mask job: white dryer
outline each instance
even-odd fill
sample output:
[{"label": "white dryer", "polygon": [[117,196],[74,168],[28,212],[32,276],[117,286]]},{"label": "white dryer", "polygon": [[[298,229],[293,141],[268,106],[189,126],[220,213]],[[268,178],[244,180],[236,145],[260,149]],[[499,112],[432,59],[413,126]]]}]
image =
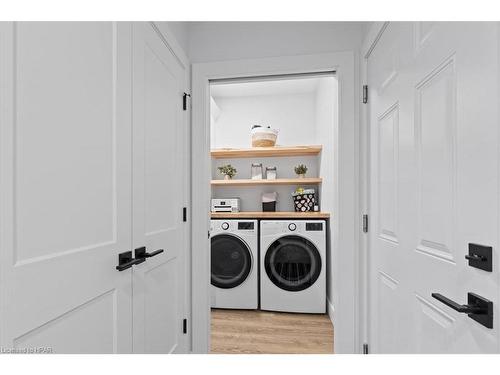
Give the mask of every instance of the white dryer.
[{"label": "white dryer", "polygon": [[266,310],[289,312],[312,313],[326,313],[326,222],[321,220],[290,220],[272,221],[262,220],[260,224],[261,261],[260,261],[261,309]]},{"label": "white dryer", "polygon": [[256,220],[245,220],[211,220],[211,306],[215,308],[246,309],[258,309],[258,225]]}]

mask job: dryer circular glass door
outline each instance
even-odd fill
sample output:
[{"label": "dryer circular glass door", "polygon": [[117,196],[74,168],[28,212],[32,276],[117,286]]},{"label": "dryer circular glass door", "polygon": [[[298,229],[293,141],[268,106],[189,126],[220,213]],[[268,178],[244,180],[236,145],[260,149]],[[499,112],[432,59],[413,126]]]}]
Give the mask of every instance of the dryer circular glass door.
[{"label": "dryer circular glass door", "polygon": [[219,288],[227,289],[236,287],[245,281],[251,271],[252,263],[252,258],[250,250],[244,241],[233,235],[223,234],[212,237],[211,242],[211,284]]},{"label": "dryer circular glass door", "polygon": [[267,249],[264,261],[265,268],[268,278],[278,287],[287,291],[302,291],[313,285],[320,275],[322,266],[321,255],[313,243],[306,239],[299,236],[289,235],[280,238],[273,242]]}]

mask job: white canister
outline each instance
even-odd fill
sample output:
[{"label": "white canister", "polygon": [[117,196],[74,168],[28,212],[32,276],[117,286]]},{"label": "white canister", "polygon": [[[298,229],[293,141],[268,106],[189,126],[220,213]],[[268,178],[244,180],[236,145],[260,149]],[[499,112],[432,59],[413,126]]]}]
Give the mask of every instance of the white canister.
[{"label": "white canister", "polygon": [[258,180],[263,179],[263,168],[262,163],[252,163],[251,168],[251,179],[255,179]]},{"label": "white canister", "polygon": [[277,171],[276,167],[266,167],[266,179],[271,180],[275,180],[277,177]]}]

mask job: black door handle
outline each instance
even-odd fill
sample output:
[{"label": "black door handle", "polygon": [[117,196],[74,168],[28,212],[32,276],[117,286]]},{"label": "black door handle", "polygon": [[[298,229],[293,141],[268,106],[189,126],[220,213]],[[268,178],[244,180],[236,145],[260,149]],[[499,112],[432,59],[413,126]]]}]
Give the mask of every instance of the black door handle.
[{"label": "black door handle", "polygon": [[438,293],[432,293],[431,296],[451,308],[461,313],[466,313],[472,319],[488,328],[493,328],[493,302],[486,299],[474,293],[467,293],[467,299],[468,303],[465,305],[461,305],[446,297]]},{"label": "black door handle", "polygon": [[163,249],[159,249],[150,253],[145,253],[145,255],[147,258],[156,256],[157,255],[164,252],[164,250]]},{"label": "black door handle", "polygon": [[144,258],[136,259],[132,258],[132,253],[131,251],[127,251],[119,254],[119,259],[117,267],[116,265],[116,270],[121,271],[125,270],[132,267],[134,265],[139,264],[145,261],[145,259]]},{"label": "black door handle", "polygon": [[146,252],[146,247],[142,247],[135,249],[135,257],[138,258],[144,259],[153,257],[159,254],[164,252],[164,250],[163,249],[159,249],[150,253]]},{"label": "black door handle", "polygon": [[438,293],[432,293],[432,297],[438,300],[446,305],[451,308],[461,313],[478,313],[485,312],[485,308],[475,305],[461,305],[446,297]]}]

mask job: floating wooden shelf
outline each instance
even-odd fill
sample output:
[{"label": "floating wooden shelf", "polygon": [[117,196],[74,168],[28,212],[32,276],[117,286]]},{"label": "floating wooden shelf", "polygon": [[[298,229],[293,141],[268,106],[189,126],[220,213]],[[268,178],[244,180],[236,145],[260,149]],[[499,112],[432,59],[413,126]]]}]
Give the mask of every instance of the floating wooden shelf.
[{"label": "floating wooden shelf", "polygon": [[271,218],[284,219],[288,218],[293,219],[326,219],[330,218],[330,214],[326,212],[257,212],[252,212],[249,211],[245,212],[232,213],[218,212],[217,213],[211,212],[211,219],[223,218],[230,219],[266,219]]},{"label": "floating wooden shelf", "polygon": [[292,156],[307,156],[316,155],[320,153],[322,149],[322,145],[312,145],[310,146],[280,146],[270,147],[238,148],[229,148],[215,149],[211,150],[211,156],[218,159],[227,158],[236,158],[259,157],[269,157]]},{"label": "floating wooden shelf", "polygon": [[289,178],[285,179],[276,179],[272,180],[264,179],[250,179],[214,180],[211,181],[212,186],[243,186],[266,185],[309,185],[320,184],[323,180],[320,178]]}]

